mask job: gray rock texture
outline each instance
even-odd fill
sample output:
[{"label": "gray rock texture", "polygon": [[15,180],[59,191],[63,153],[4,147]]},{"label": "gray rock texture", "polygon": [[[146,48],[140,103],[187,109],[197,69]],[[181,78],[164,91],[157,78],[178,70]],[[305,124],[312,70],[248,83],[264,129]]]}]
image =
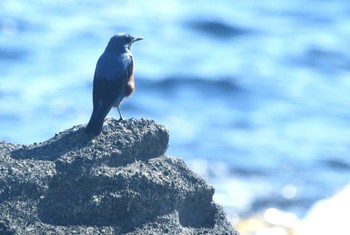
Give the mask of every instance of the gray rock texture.
[{"label": "gray rock texture", "polygon": [[18,145],[0,142],[0,234],[110,234],[238,234],[229,223],[221,206],[213,202],[214,188],[197,175],[188,169],[182,160],[168,156],[166,152],[168,146],[169,134],[167,129],[151,120],[142,119],[138,120],[133,119],[120,121],[107,119],[102,134],[96,137],[85,135],[83,124],[57,134],[52,138],[42,143],[29,145]]}]

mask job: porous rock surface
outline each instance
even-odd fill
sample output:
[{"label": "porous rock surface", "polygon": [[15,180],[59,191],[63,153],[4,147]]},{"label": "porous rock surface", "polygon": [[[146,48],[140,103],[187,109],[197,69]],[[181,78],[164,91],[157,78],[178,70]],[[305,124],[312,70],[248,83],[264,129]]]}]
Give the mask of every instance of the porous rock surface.
[{"label": "porous rock surface", "polygon": [[0,142],[0,235],[25,234],[238,234],[228,222],[221,206],[211,201],[215,190],[196,174],[189,170],[182,160],[168,156],[166,150],[168,146],[169,134],[167,129],[151,120],[124,120],[119,122],[113,119],[107,119],[102,134],[95,137],[84,134],[84,125],[75,126],[58,134],[43,143],[28,145],[18,145]]}]

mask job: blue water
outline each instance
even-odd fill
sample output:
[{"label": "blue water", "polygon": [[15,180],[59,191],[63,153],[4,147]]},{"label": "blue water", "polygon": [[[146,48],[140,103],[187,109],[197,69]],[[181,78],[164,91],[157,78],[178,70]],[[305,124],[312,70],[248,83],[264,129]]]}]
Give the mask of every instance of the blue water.
[{"label": "blue water", "polygon": [[[50,1],[28,0],[1,0],[0,8],[0,139],[14,143],[27,144],[44,141],[62,130],[88,121],[92,107],[91,98],[92,80],[96,62],[111,36],[118,31],[146,38],[132,46],[135,62],[136,93],[125,101],[121,108],[125,117],[144,117],[153,119],[168,126],[171,136],[169,151],[171,155],[183,158],[191,168],[204,177],[216,188],[215,200],[224,206],[228,212],[243,216],[263,211],[272,206],[303,216],[317,200],[330,196],[349,183],[350,175],[350,106],[350,3],[346,0],[300,0],[278,1],[271,0],[249,1],[188,1],[182,0],[160,1],[94,1],[70,0]],[[110,115],[118,118],[117,111],[112,111]]]}]

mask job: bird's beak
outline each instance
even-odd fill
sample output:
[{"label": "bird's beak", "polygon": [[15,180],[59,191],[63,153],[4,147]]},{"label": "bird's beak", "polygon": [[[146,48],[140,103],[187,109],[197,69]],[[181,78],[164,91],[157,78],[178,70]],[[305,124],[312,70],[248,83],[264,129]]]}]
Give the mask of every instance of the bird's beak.
[{"label": "bird's beak", "polygon": [[136,41],[143,40],[143,37],[137,37],[132,39],[132,43],[134,43]]}]

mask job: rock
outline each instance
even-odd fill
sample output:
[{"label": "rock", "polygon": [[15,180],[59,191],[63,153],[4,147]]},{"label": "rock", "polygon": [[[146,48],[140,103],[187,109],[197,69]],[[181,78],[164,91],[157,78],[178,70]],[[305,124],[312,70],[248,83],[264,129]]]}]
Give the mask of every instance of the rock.
[{"label": "rock", "polygon": [[83,124],[57,134],[49,140],[42,143],[29,145],[17,145],[0,142],[0,234],[139,234],[238,234],[229,223],[221,206],[213,202],[214,188],[197,175],[188,169],[182,160],[166,155],[169,138],[168,130],[163,126],[147,119],[117,121],[113,119],[107,119],[102,134],[96,137],[85,135]]}]

